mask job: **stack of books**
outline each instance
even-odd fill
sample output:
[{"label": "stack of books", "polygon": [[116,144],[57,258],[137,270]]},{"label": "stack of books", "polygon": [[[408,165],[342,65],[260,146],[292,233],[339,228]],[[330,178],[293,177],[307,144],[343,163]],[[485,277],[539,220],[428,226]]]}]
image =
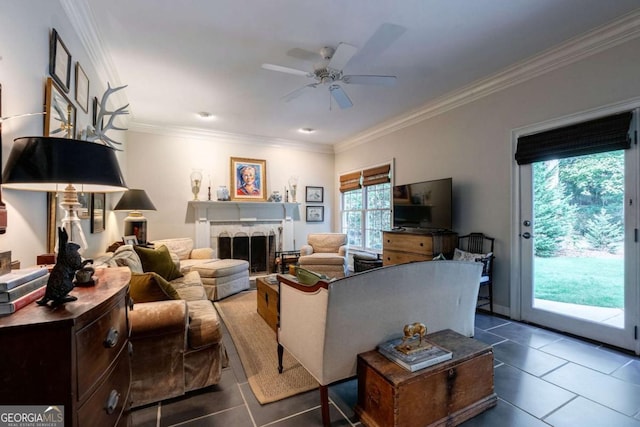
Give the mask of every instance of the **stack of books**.
[{"label": "stack of books", "polygon": [[441,362],[452,359],[452,352],[428,341],[426,346],[409,354],[399,351],[396,347],[402,343],[402,338],[398,338],[382,344],[378,346],[378,351],[383,355],[400,366],[412,372],[423,369]]},{"label": "stack of books", "polygon": [[43,296],[46,290],[46,285],[50,274],[46,268],[35,267],[12,270],[8,273],[0,276],[0,315],[10,314],[22,308]]}]

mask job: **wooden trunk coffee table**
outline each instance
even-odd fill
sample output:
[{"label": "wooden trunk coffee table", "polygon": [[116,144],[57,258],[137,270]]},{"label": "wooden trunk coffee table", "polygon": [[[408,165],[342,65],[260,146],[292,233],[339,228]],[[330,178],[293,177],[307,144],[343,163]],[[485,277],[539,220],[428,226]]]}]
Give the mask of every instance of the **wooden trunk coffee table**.
[{"label": "wooden trunk coffee table", "polygon": [[[257,309],[258,313],[277,334],[279,310],[279,283],[278,283],[275,275],[272,276],[256,278],[257,298]],[[274,277],[275,283],[270,282],[270,277]]]},{"label": "wooden trunk coffee table", "polygon": [[455,426],[496,405],[497,399],[493,384],[493,353],[491,347],[471,338],[465,337],[451,330],[446,330],[427,335],[429,340],[453,352],[452,359],[415,372],[411,372],[394,363],[375,350],[358,355],[357,367],[358,375],[358,401],[355,410],[364,426],[371,427],[388,427],[392,426],[413,427],[436,426]]}]

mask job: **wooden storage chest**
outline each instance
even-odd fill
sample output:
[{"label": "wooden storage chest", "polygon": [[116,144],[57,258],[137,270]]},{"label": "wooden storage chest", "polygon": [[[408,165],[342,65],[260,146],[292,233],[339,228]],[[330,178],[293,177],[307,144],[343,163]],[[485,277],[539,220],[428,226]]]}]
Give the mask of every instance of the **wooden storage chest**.
[{"label": "wooden storage chest", "polygon": [[279,311],[278,305],[279,299],[279,285],[277,282],[274,284],[269,282],[267,278],[260,277],[256,279],[257,295],[257,310],[259,314],[277,334],[277,330]]},{"label": "wooden storage chest", "polygon": [[465,337],[450,330],[445,330],[428,335],[429,340],[453,352],[452,359],[415,372],[410,372],[391,361],[375,350],[358,355],[358,402],[355,409],[363,425],[370,427],[383,427],[400,426],[404,427],[449,426],[457,425],[496,405],[497,399],[493,384],[493,353],[491,347],[471,338]]},{"label": "wooden storage chest", "polygon": [[457,234],[453,232],[443,232],[409,231],[405,230],[403,231],[383,231],[383,263],[385,266],[416,261],[429,261],[442,252],[450,260],[457,244]]}]

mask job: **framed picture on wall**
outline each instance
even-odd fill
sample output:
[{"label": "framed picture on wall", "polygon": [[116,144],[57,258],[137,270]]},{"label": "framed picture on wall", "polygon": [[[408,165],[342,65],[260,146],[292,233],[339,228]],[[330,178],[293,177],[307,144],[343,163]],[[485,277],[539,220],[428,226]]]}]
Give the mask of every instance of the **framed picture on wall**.
[{"label": "framed picture on wall", "polygon": [[78,195],[78,200],[81,205],[79,207],[77,212],[79,219],[90,219],[90,211],[91,193],[79,192]]},{"label": "framed picture on wall", "polygon": [[70,88],[71,64],[71,54],[55,29],[52,29],[50,44],[49,73],[60,86],[65,93],[68,93]]},{"label": "framed picture on wall", "polygon": [[306,222],[323,222],[324,220],[324,206],[307,206],[306,209]]},{"label": "framed picture on wall", "polygon": [[231,193],[230,195],[232,200],[258,201],[266,201],[267,188],[266,181],[266,161],[264,160],[231,157],[231,164],[230,169],[231,175],[230,179],[231,187]]},{"label": "framed picture on wall", "polygon": [[82,68],[79,62],[76,62],[76,68],[75,72],[76,78],[75,99],[81,109],[86,113],[88,113],[89,103],[89,80],[86,74]]},{"label": "framed picture on wall", "polygon": [[91,233],[99,233],[105,231],[105,211],[106,193],[91,193],[91,216],[90,220],[91,224]]},{"label": "framed picture on wall", "polygon": [[323,203],[323,187],[309,186],[305,187],[306,192],[305,197],[305,201],[308,203]]},{"label": "framed picture on wall", "polygon": [[50,76],[47,80],[45,91],[45,109],[46,113],[44,116],[44,136],[63,138],[72,138],[76,124],[76,108],[74,105],[53,80]]}]

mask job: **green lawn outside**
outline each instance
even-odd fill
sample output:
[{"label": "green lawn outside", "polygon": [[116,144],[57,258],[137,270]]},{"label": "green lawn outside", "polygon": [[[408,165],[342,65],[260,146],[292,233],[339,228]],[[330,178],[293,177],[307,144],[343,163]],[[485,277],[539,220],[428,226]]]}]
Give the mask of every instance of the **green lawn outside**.
[{"label": "green lawn outside", "polygon": [[613,308],[623,308],[624,296],[624,261],[620,258],[598,258],[558,257],[544,258],[536,257],[534,266],[535,284],[535,298],[553,301],[593,306]]}]

